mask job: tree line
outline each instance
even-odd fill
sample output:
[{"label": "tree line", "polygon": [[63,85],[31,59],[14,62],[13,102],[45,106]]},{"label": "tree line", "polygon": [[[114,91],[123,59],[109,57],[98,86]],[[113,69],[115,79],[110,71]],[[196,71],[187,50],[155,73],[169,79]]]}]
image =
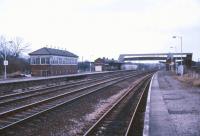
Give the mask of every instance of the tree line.
[{"label": "tree line", "polygon": [[24,58],[23,55],[23,53],[27,52],[29,50],[30,44],[25,42],[24,42],[23,38],[19,37],[15,37],[8,40],[5,36],[0,36],[0,74],[2,75],[4,72],[4,67],[3,63],[6,57],[6,60],[8,60],[7,73],[21,72],[25,72],[30,71],[30,67],[28,58]]}]

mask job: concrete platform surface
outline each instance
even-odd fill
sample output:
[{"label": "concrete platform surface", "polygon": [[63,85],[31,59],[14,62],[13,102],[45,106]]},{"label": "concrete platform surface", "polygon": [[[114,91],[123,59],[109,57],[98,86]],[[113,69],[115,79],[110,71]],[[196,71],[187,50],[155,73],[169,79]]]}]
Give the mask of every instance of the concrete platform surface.
[{"label": "concrete platform surface", "polygon": [[149,94],[150,99],[147,103],[147,108],[150,110],[146,112],[149,113],[149,118],[146,118],[146,113],[145,116],[145,129],[146,129],[144,135],[147,136],[200,136],[200,88],[192,86],[188,84],[182,83],[180,81],[176,80],[175,75],[169,72],[163,71],[159,71],[161,72],[156,73],[152,81],[151,88]]},{"label": "concrete platform surface", "polygon": [[[61,78],[68,77],[72,77],[86,75],[91,75],[101,73],[110,73],[113,71],[105,71],[101,72],[86,72],[74,74],[62,75],[54,76],[38,77],[30,77],[24,78],[26,77],[22,78],[8,78],[5,80],[1,78],[0,80],[0,84],[13,83],[19,82],[32,81],[43,80],[50,79]],[[118,70],[121,71],[123,70]]]}]

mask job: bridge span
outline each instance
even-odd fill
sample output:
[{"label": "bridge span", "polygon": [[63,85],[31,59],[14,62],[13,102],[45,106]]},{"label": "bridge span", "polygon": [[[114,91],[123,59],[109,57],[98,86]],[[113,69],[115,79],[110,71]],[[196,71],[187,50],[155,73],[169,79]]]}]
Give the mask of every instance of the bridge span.
[{"label": "bridge span", "polygon": [[168,65],[177,63],[181,63],[182,61],[182,64],[189,68],[191,67],[192,63],[192,55],[194,54],[190,53],[149,53],[147,54],[122,54],[120,55],[118,60],[123,63],[123,62],[130,61],[142,61],[151,60],[149,61],[153,60],[164,61],[163,63],[167,64]]}]

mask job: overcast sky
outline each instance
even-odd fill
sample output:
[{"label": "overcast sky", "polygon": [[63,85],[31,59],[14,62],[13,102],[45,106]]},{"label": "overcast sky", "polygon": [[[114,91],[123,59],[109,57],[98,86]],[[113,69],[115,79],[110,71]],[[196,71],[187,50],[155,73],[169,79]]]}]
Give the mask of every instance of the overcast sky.
[{"label": "overcast sky", "polygon": [[177,35],[183,37],[183,52],[194,52],[194,60],[198,60],[200,57],[200,0],[0,0],[0,35],[4,35],[8,38],[16,36],[22,37],[27,42],[31,43],[31,51],[46,46],[66,49],[78,55],[81,61],[82,55],[84,59],[94,59],[98,57],[106,57],[118,59],[119,54],[130,53],[145,53],[168,52],[180,52],[180,39],[173,39],[172,36]]}]

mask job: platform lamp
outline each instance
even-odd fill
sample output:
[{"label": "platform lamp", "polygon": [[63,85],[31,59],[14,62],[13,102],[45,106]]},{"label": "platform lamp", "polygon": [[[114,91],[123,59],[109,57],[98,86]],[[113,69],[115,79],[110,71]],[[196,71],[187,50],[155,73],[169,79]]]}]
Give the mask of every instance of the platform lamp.
[{"label": "platform lamp", "polygon": [[[7,70],[6,72],[7,68],[6,70],[7,67],[6,66],[8,65],[7,54],[6,48],[7,50],[6,46],[5,46],[4,53],[4,78],[6,81],[7,77]],[[12,41],[7,41],[9,42],[6,42],[3,44],[6,45],[8,43],[12,44],[14,42]]]},{"label": "platform lamp", "polygon": [[[171,56],[170,55],[171,63],[171,71],[173,71],[173,65],[172,67],[173,63],[171,62],[175,62],[173,60],[173,51],[172,51],[174,47],[172,46],[170,46]],[[172,50],[171,51],[171,49],[172,49]]]},{"label": "platform lamp", "polygon": [[[182,52],[182,36],[174,36],[171,38],[176,38],[180,39],[181,49],[181,54]],[[183,59],[182,58],[182,53],[181,55],[181,65],[182,69],[181,76],[183,75],[183,62],[182,64]]]},{"label": "platform lamp", "polygon": [[[179,38],[181,43],[181,54],[182,52],[182,36],[174,36],[171,38]],[[181,58],[181,66],[182,64],[183,59],[182,61],[182,55]]]}]

